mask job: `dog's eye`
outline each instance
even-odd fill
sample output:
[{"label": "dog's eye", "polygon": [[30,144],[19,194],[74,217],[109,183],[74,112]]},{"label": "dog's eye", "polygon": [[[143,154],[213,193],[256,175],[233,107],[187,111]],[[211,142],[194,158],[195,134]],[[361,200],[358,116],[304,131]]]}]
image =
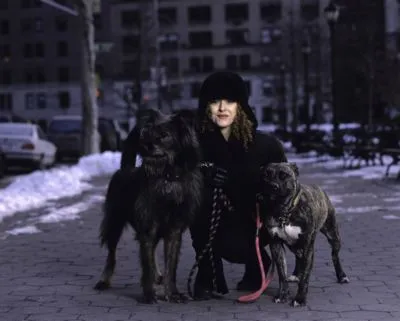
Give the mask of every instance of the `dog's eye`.
[{"label": "dog's eye", "polygon": [[160,131],[159,138],[161,139],[165,139],[169,137],[170,136],[168,132],[169,131],[162,131],[161,133]]},{"label": "dog's eye", "polygon": [[274,173],[270,170],[266,170],[268,171],[264,171],[264,177],[269,178],[271,178],[273,174]]},{"label": "dog's eye", "polygon": [[279,179],[282,180],[286,180],[284,179],[288,178],[289,175],[285,172],[280,172],[279,175]]}]

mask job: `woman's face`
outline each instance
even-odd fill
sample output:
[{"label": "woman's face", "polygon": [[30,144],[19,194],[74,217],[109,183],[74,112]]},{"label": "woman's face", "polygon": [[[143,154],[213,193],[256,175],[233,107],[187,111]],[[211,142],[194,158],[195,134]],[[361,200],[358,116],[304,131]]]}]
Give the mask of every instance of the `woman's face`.
[{"label": "woman's face", "polygon": [[238,103],[236,102],[224,99],[216,100],[209,103],[209,107],[211,115],[210,115],[212,122],[222,129],[225,128],[230,128],[236,117],[238,109]]}]

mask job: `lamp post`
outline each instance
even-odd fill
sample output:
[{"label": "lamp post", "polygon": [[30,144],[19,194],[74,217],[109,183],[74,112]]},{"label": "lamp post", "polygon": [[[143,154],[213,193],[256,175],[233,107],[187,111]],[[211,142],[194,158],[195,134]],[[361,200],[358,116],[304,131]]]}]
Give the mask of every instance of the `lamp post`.
[{"label": "lamp post", "polygon": [[281,96],[281,101],[280,112],[281,118],[280,116],[281,124],[282,126],[284,131],[284,135],[288,134],[287,133],[287,119],[286,98],[286,80],[285,76],[286,72],[286,67],[284,63],[283,62],[280,66],[280,71],[279,69],[280,74],[280,78]]},{"label": "lamp post", "polygon": [[335,66],[336,58],[335,33],[336,29],[336,24],[339,17],[340,12],[338,6],[331,0],[327,7],[326,7],[324,11],[330,31],[330,36],[331,58],[331,85],[332,107],[332,117],[334,138],[338,131],[337,106],[336,95],[337,95],[336,76],[336,70]]},{"label": "lamp post", "polygon": [[304,112],[306,128],[306,133],[308,134],[310,130],[310,116],[309,107],[310,103],[309,80],[309,57],[311,53],[311,47],[308,33],[307,33],[304,39],[302,46],[302,50],[304,65],[304,74],[303,72],[304,78],[303,82],[304,102],[303,100],[304,108]]}]

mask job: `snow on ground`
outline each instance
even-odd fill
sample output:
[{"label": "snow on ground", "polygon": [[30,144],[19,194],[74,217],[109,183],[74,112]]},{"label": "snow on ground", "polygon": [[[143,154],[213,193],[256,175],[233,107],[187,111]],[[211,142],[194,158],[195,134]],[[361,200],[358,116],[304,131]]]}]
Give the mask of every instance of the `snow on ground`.
[{"label": "snow on ground", "polygon": [[[77,165],[69,166],[63,166],[47,170],[33,172],[29,174],[19,176],[8,186],[0,191],[0,223],[5,217],[13,215],[18,212],[40,207],[47,206],[40,217],[33,223],[51,223],[69,220],[77,219],[80,213],[84,211],[94,204],[103,200],[104,196],[94,195],[69,206],[58,208],[53,207],[51,202],[64,197],[69,197],[81,194],[82,192],[95,188],[88,182],[91,178],[103,175],[110,175],[119,168],[120,160],[120,152],[106,152],[101,154],[92,155],[81,158]],[[378,179],[384,177],[386,166],[377,165],[365,167],[359,169],[334,171],[329,173],[329,177],[323,172],[308,175],[328,178],[324,181],[325,187],[333,186],[337,182],[334,178],[350,176],[355,176],[361,179]],[[311,154],[305,156],[288,153],[289,162],[296,162],[300,168],[304,165],[329,169],[342,168],[343,164],[342,160],[328,159],[322,162]],[[350,213],[370,211],[375,209],[340,208],[342,197],[332,195],[332,200],[335,205],[339,206],[338,211],[344,213]],[[22,233],[35,233],[40,232],[30,220],[28,226],[18,227],[6,233],[14,235]],[[384,201],[394,203],[399,199],[393,196]],[[399,171],[399,167],[393,166],[391,177]],[[387,220],[396,218],[387,215]],[[392,210],[399,210],[399,207],[392,207]],[[385,164],[390,159],[384,159]]]},{"label": "snow on ground", "polygon": [[88,180],[96,176],[111,174],[119,168],[120,160],[120,152],[104,152],[106,153],[92,155],[81,158],[77,165],[69,166],[64,166],[42,171],[38,170],[26,175],[18,176],[10,185],[5,188],[0,190],[0,223],[6,217],[12,215],[17,212],[39,207],[44,205],[48,201],[60,199],[60,198],[74,196],[92,188]]}]

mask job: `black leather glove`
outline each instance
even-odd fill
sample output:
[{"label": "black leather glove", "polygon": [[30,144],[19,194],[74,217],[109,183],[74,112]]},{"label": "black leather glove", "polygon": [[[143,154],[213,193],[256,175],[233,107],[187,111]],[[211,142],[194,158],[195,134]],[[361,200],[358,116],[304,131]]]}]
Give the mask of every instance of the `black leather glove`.
[{"label": "black leather glove", "polygon": [[226,169],[213,165],[206,165],[202,164],[201,167],[205,180],[211,185],[215,187],[223,187],[227,185],[228,179],[228,172]]},{"label": "black leather glove", "polygon": [[212,180],[213,186],[218,187],[223,187],[227,185],[228,181],[228,172],[226,169],[219,167],[214,167],[213,177]]}]

